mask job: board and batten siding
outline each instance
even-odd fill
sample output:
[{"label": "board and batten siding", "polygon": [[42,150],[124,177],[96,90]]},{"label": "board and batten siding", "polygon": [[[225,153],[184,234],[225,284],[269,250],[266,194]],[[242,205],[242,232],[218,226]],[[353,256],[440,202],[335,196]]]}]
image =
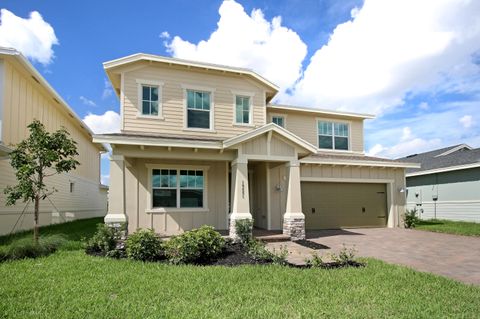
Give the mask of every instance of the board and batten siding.
[{"label": "board and batten siding", "polygon": [[[417,208],[420,218],[425,219],[431,219],[435,217],[441,219],[475,222],[480,222],[480,168],[473,168],[471,169],[460,170],[441,173],[407,177],[407,186],[408,190],[407,203],[409,209]],[[437,202],[433,202],[433,195],[439,196]]]},{"label": "board and batten siding", "polygon": [[[51,204],[49,200],[42,201],[40,208],[40,221],[42,225],[81,218],[86,218],[105,215],[107,207],[107,190],[100,187],[100,152],[98,146],[92,143],[91,138],[72,118],[64,107],[54,100],[50,93],[18,64],[13,61],[1,59],[3,67],[1,96],[2,108],[1,142],[6,146],[10,146],[17,144],[28,136],[28,125],[35,119],[41,121],[50,133],[64,126],[77,143],[78,155],[77,159],[80,163],[77,169],[68,173],[51,177],[46,180],[47,187],[54,187],[59,191],[50,196]],[[33,227],[33,204],[19,217],[26,205],[19,201],[13,206],[6,206],[3,191],[7,185],[15,185],[16,181],[13,170],[10,165],[8,158],[1,158],[0,163],[0,234],[9,233],[18,219],[16,231]],[[74,191],[70,193],[70,182],[74,183]]]},{"label": "board and batten siding", "polygon": [[[203,225],[210,225],[220,230],[227,229],[228,210],[227,203],[227,195],[228,168],[229,162],[223,161],[194,161],[147,159],[142,159],[138,158],[133,161],[131,166],[125,167],[125,191],[126,197],[125,201],[128,220],[128,231],[132,232],[139,228],[150,228],[155,230],[159,234],[167,236],[178,234],[184,231],[199,227]],[[166,167],[173,169],[175,166],[181,168],[186,165],[192,167],[188,169],[195,169],[195,167],[209,167],[205,172],[207,184],[204,190],[207,192],[207,211],[181,211],[160,213],[158,212],[149,212],[149,194],[151,191],[151,185],[149,185],[149,176],[150,171],[148,167],[152,165],[159,168]],[[111,174],[117,174],[121,171],[114,170]]]},{"label": "board and batten siding", "polygon": [[267,121],[272,123],[272,116],[280,115],[285,117],[285,128],[299,137],[318,147],[318,140],[317,121],[321,119],[329,121],[344,121],[350,123],[350,139],[351,151],[364,153],[363,128],[363,120],[325,114],[310,113],[301,111],[294,111],[268,108],[267,111]]},{"label": "board and batten siding", "polygon": [[[253,81],[237,76],[226,74],[213,74],[190,70],[179,69],[174,67],[152,66],[154,65],[123,73],[123,88],[124,92],[121,104],[123,112],[123,130],[150,133],[163,133],[190,136],[212,137],[225,139],[251,130],[266,123],[266,113],[264,89],[259,85],[255,85]],[[212,109],[214,113],[213,126],[213,132],[197,130],[185,130],[185,91],[184,87],[213,89],[212,96],[213,100]],[[164,119],[158,119],[139,117],[138,81],[144,80],[162,82],[161,95],[162,114]],[[236,92],[254,93],[252,100],[253,108],[253,125],[249,126],[234,125],[234,99]]]}]

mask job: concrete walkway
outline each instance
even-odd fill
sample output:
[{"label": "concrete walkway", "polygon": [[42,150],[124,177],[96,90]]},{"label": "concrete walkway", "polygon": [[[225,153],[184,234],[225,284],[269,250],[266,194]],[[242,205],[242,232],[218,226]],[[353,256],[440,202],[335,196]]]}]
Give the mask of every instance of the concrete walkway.
[{"label": "concrete walkway", "polygon": [[379,228],[371,229],[356,229],[307,231],[307,240],[327,247],[314,249],[291,242],[268,243],[269,248],[278,248],[282,245],[286,245],[290,253],[288,260],[294,263],[304,263],[305,258],[316,252],[320,255],[326,255],[332,252],[337,252],[342,249],[343,243],[348,248],[354,247],[357,251],[357,256],[377,258],[387,262],[408,266],[418,270],[445,276],[467,283],[480,285],[480,238],[437,233],[416,230]]}]

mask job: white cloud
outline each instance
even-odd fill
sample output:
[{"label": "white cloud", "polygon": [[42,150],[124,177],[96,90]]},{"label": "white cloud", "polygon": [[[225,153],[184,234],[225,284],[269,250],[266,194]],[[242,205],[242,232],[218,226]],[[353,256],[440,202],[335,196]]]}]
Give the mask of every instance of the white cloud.
[{"label": "white cloud", "polygon": [[423,102],[419,104],[419,108],[422,110],[428,110],[430,107],[428,103],[427,102]]},{"label": "white cloud", "polygon": [[80,96],[79,98],[83,103],[84,104],[88,106],[96,106],[96,103],[93,101],[83,96]]},{"label": "white cloud", "polygon": [[465,115],[459,119],[459,121],[463,126],[465,128],[469,128],[474,124],[473,119],[471,115]]},{"label": "white cloud", "polygon": [[44,65],[51,63],[54,56],[53,45],[58,45],[58,41],[53,28],[50,24],[43,20],[43,17],[36,11],[31,12],[29,18],[25,19],[17,16],[11,12],[5,9],[0,9],[0,46],[14,48],[20,51],[27,57]]},{"label": "white cloud", "polygon": [[406,156],[412,154],[422,152],[426,150],[433,149],[441,145],[441,140],[438,138],[427,140],[420,138],[414,136],[410,127],[404,127],[402,136],[400,138],[399,142],[393,145],[389,146],[385,146],[381,144],[376,144],[368,150],[367,155],[372,156],[379,156],[391,158],[397,158]]},{"label": "white cloud", "polygon": [[302,68],[301,64],[307,53],[307,47],[296,32],[281,25],[281,17],[275,17],[270,21],[266,20],[261,10],[255,8],[249,16],[240,4],[231,0],[224,0],[219,9],[220,18],[217,24],[217,28],[207,40],[203,40],[195,44],[176,36],[167,44],[167,48],[175,57],[228,65],[251,68],[275,83],[283,89],[291,87],[300,76]]},{"label": "white cloud", "polygon": [[401,105],[406,94],[435,89],[439,84],[460,82],[465,76],[478,73],[478,67],[471,62],[471,55],[480,48],[480,1],[450,0],[390,0],[366,0],[362,8],[352,11],[352,19],[336,27],[327,44],[315,52],[305,70],[303,78],[296,85],[292,96],[284,97],[285,102],[314,106],[374,113],[380,113],[394,106]]},{"label": "white cloud", "polygon": [[100,115],[90,113],[83,118],[84,123],[96,134],[109,133],[114,133],[120,131],[120,115],[113,111],[106,111],[104,114]]},{"label": "white cloud", "polygon": [[163,31],[160,35],[159,37],[163,39],[169,39],[170,37],[170,36],[169,32],[165,31]]},{"label": "white cloud", "polygon": [[105,185],[109,185],[109,181],[110,177],[109,174],[107,175],[102,174],[101,177],[101,184]]},{"label": "white cloud", "polygon": [[113,94],[113,89],[109,80],[108,79],[104,79],[104,88],[102,94],[102,99],[105,99],[109,97]]}]

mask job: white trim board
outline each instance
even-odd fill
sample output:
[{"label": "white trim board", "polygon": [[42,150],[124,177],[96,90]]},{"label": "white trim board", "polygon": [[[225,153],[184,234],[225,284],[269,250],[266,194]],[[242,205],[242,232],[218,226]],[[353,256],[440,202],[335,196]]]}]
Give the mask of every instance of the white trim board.
[{"label": "white trim board", "polygon": [[466,169],[475,168],[480,167],[480,162],[476,162],[478,163],[467,164],[463,165],[453,166],[442,168],[432,169],[423,171],[408,173],[407,172],[406,177],[410,177],[430,174],[447,172]]}]

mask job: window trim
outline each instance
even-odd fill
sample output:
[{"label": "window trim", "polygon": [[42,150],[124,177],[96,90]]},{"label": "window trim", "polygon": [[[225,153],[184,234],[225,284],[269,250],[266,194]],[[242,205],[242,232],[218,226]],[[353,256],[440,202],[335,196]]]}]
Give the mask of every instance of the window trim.
[{"label": "window trim", "polygon": [[273,118],[276,117],[282,117],[283,119],[283,124],[285,125],[282,127],[286,129],[286,125],[287,115],[285,114],[275,113],[271,113],[270,116],[270,122],[273,123]]},{"label": "window trim", "polygon": [[[253,127],[255,126],[253,121],[254,119],[253,114],[254,110],[254,106],[253,101],[255,94],[254,92],[231,90],[231,92],[233,96],[233,103],[232,120],[233,126],[242,127]],[[247,123],[238,123],[236,120],[236,100],[237,96],[240,97],[248,97],[249,99],[249,122]]]},{"label": "window trim", "polygon": [[[181,86],[183,90],[183,131],[204,132],[208,132],[215,133],[214,112],[215,107],[214,102],[215,98],[214,97],[215,89],[210,87],[205,87],[192,85],[188,85],[182,84]],[[209,113],[210,128],[206,129],[202,128],[192,128],[188,127],[188,113],[187,90],[199,91],[206,92],[210,92],[210,115]]]},{"label": "window trim", "polygon": [[[154,80],[140,79],[136,79],[137,87],[137,101],[138,105],[137,110],[137,118],[153,119],[160,120],[164,120],[163,113],[163,88],[164,82]],[[142,87],[145,86],[156,86],[158,90],[158,115],[148,115],[142,113],[142,94],[143,96]]]},{"label": "window trim", "polygon": [[[347,120],[322,118],[316,118],[316,144],[318,149],[322,151],[339,152],[346,152],[351,153],[352,151],[352,122]],[[348,126],[348,148],[347,150],[343,150],[335,149],[334,130],[334,125],[335,123],[340,124],[347,124]],[[325,148],[321,148],[319,144],[319,122],[325,122],[332,123],[332,149]]]},{"label": "window trim", "polygon": [[[145,213],[160,213],[183,212],[209,212],[208,199],[208,171],[211,166],[193,165],[182,165],[160,164],[146,164],[148,175],[147,199],[147,203]],[[173,170],[177,170],[177,207],[153,207],[152,198],[153,191],[152,178],[153,170],[156,169],[163,170],[161,169]],[[203,207],[195,207],[191,208],[185,207],[179,207],[180,200],[179,196],[180,184],[180,170],[190,170],[203,171],[204,182],[203,185]]]}]

